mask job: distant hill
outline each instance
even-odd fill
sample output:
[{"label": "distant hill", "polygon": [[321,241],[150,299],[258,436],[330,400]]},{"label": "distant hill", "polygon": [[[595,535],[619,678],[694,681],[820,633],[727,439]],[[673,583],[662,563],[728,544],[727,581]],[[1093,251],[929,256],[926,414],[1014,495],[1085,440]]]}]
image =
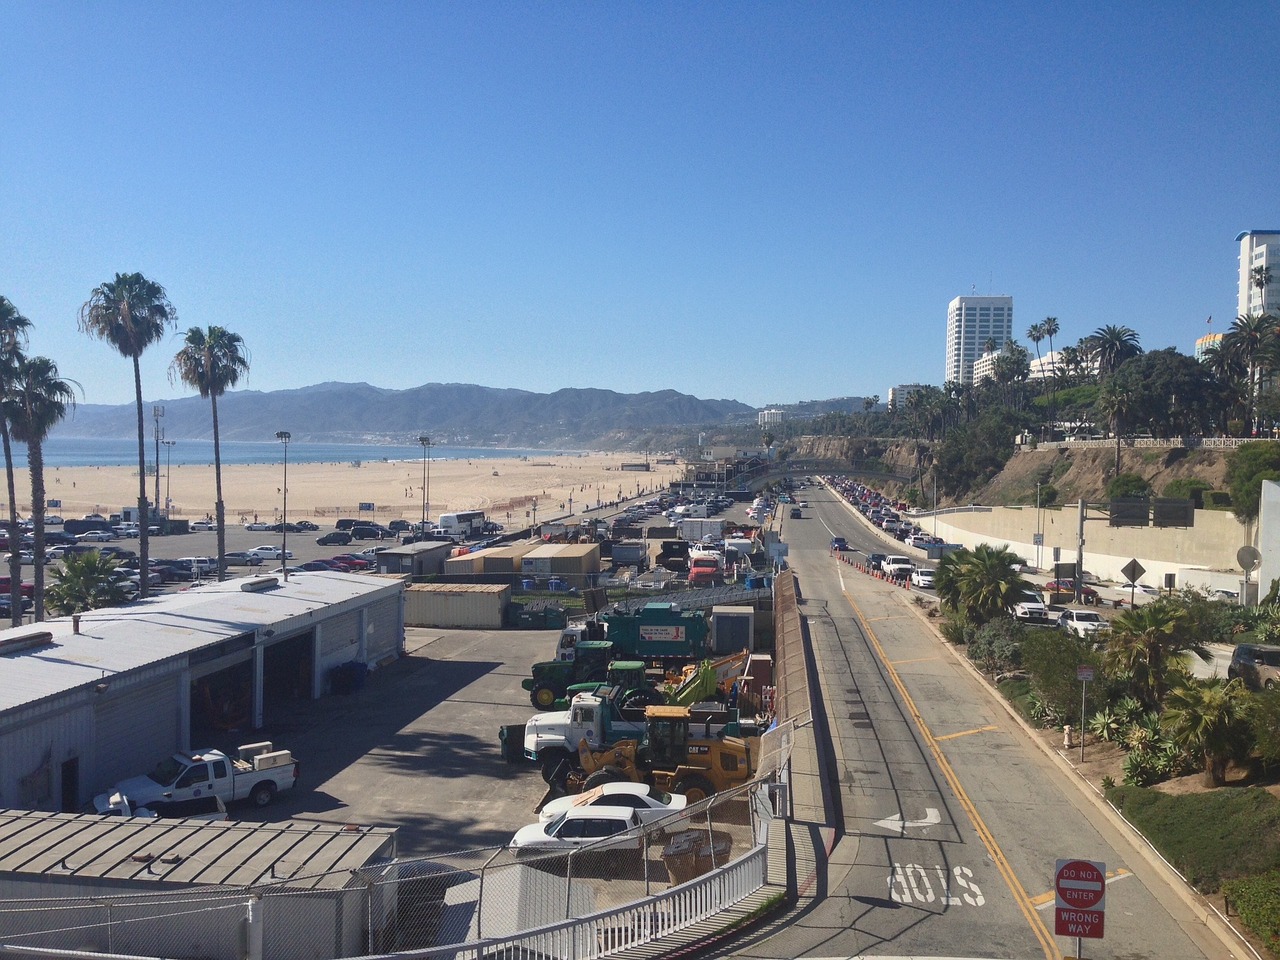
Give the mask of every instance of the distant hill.
[{"label": "distant hill", "polygon": [[[297,442],[411,442],[424,430],[440,443],[532,447],[579,446],[624,450],[635,445],[640,435],[686,431],[695,426],[721,427],[751,423],[756,408],[731,400],[705,400],[671,390],[627,395],[604,389],[562,389],[550,394],[473,385],[432,383],[404,390],[383,389],[368,384],[330,382],[293,390],[230,392],[218,400],[222,439],[252,441],[272,438],[277,430],[289,430]],[[81,404],[55,432],[58,437],[126,438],[136,436],[136,409],[133,404],[105,405]],[[165,410],[163,425],[168,438],[211,439],[212,429],[209,401],[196,397],[173,400],[146,400],[147,436],[152,432],[151,404],[163,403]]]}]

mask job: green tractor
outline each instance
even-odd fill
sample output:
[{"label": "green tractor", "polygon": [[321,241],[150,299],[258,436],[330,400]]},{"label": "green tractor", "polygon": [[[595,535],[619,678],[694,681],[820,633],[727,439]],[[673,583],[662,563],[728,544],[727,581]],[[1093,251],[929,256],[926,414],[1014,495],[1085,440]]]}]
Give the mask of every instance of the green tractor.
[{"label": "green tractor", "polygon": [[582,684],[599,684],[607,682],[609,667],[614,655],[614,645],[608,641],[579,641],[573,660],[558,660],[535,663],[532,668],[530,677],[522,680],[522,688],[529,691],[532,705],[539,710],[550,710],[566,695],[570,686]]}]

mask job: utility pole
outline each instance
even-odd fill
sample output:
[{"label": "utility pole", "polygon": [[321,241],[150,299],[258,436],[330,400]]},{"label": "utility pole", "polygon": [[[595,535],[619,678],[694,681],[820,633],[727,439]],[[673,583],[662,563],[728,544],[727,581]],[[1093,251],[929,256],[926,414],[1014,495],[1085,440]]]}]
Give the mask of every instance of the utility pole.
[{"label": "utility pole", "polygon": [[[159,421],[165,416],[165,409],[163,405],[153,405],[153,414],[155,426],[155,462],[156,466],[155,481],[155,496],[152,502],[157,508],[160,502],[160,477],[159,458],[160,444],[163,437],[163,432]],[[139,518],[139,524],[144,527],[150,520],[150,510],[148,516]]]}]

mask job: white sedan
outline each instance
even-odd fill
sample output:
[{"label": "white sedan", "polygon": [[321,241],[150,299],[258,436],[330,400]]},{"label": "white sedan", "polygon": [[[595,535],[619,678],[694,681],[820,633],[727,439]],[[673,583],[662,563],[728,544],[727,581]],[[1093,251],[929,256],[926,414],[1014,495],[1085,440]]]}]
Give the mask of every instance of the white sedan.
[{"label": "white sedan", "polygon": [[269,530],[270,526],[267,522],[255,521],[245,525],[244,530],[251,531],[261,532]]},{"label": "white sedan", "polygon": [[294,559],[294,555],[293,551],[282,551],[278,545],[273,545],[269,544],[256,547],[246,552],[248,556],[266,560]]},{"label": "white sedan", "polygon": [[915,586],[930,589],[934,588],[935,571],[931,569],[921,568],[916,568],[911,575],[911,583]]},{"label": "white sedan", "polygon": [[117,535],[113,531],[99,530],[91,530],[77,535],[77,540],[84,542],[108,542],[117,539]]},{"label": "white sedan", "polygon": [[540,812],[540,821],[546,824],[570,809],[602,805],[633,808],[638,812],[642,822],[647,823],[683,810],[687,804],[686,795],[667,793],[643,783],[616,782],[605,784],[575,795],[561,797],[546,804]]},{"label": "white sedan", "polygon": [[525,826],[515,833],[507,848],[517,855],[558,852],[567,852],[580,847],[597,844],[602,848],[617,849],[640,849],[641,841],[638,830],[642,826],[638,811],[625,807],[601,805],[583,808],[570,808],[550,822],[539,822]]}]

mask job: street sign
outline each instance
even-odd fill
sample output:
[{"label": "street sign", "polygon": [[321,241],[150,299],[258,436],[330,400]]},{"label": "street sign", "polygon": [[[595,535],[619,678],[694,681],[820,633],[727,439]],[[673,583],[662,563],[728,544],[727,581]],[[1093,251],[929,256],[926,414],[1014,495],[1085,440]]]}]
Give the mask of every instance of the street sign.
[{"label": "street sign", "polygon": [[1129,561],[1121,570],[1127,582],[1135,585],[1146,571],[1136,558]]},{"label": "street sign", "polygon": [[1083,682],[1090,682],[1094,680],[1095,671],[1093,666],[1082,665],[1077,667],[1077,680]]},{"label": "street sign", "polygon": [[1044,545],[1044,533],[1033,533],[1033,545],[1038,547]]},{"label": "street sign", "polygon": [[359,502],[359,512],[373,512],[375,508],[374,502]]},{"label": "street sign", "polygon": [[1105,910],[1106,880],[1104,863],[1078,860],[1061,859],[1056,862],[1055,877],[1055,932],[1057,936],[1095,939],[1103,937]]}]

